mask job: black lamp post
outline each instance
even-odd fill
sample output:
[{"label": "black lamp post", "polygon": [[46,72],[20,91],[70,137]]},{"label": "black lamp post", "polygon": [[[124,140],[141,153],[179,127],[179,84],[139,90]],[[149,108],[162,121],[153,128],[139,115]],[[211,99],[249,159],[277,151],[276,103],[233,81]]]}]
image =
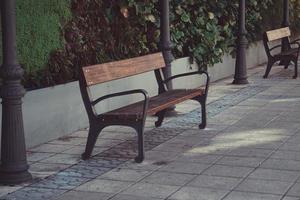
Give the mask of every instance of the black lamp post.
[{"label": "black lamp post", "polygon": [[[165,67],[163,71],[165,78],[172,76],[171,75],[171,63],[174,59],[174,55],[173,57],[171,50],[172,50],[172,44],[170,38],[170,27],[169,16],[170,12],[169,5],[169,0],[161,0],[159,1],[160,5],[160,33],[161,31],[160,38],[160,49],[163,53],[164,58],[166,65],[166,69]],[[172,84],[170,81],[168,85],[167,84],[168,90],[170,90],[172,89]]]},{"label": "black lamp post", "polygon": [[[283,16],[282,27],[288,27],[290,25],[289,18],[289,0],[283,0]],[[289,49],[289,42],[288,38],[283,38],[282,41],[282,51],[285,51]]]},{"label": "black lamp post", "polygon": [[23,70],[20,66],[17,60],[16,39],[16,25],[15,0],[1,0],[1,10],[2,32],[3,58],[3,64],[0,70],[2,81],[0,93],[2,100],[2,127],[1,154],[0,177],[0,184],[18,184],[32,179],[31,175],[28,171],[28,166],[26,156],[26,150],[24,132],[22,110],[22,98],[25,94],[25,90],[21,83],[21,79],[23,75]]},{"label": "black lamp post", "polygon": [[238,18],[239,23],[237,41],[237,55],[236,59],[235,72],[233,84],[248,84],[247,75],[246,56],[246,50],[248,43],[246,36],[247,35],[247,31],[245,26],[246,4],[245,0],[240,0],[239,3],[239,20]]}]

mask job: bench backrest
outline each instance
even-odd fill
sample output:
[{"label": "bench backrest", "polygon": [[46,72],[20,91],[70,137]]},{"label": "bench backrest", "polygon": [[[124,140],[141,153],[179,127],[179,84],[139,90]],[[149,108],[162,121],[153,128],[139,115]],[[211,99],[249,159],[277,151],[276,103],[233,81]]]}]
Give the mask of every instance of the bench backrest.
[{"label": "bench backrest", "polygon": [[138,57],[124,60],[95,65],[87,66],[82,68],[86,83],[87,86],[90,86],[114,80],[131,76],[151,71],[165,67],[164,57],[162,53],[157,53]]},{"label": "bench backrest", "polygon": [[284,27],[286,28],[282,28],[274,30],[268,31],[266,32],[266,36],[269,42],[277,40],[284,38],[289,37],[291,36],[291,32],[289,28],[290,27]]}]

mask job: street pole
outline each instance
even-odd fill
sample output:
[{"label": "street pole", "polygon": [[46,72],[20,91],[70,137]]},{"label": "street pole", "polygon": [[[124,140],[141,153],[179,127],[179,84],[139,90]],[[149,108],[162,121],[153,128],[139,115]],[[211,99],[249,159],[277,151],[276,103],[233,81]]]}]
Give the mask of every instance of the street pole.
[{"label": "street pole", "polygon": [[[160,33],[161,31],[160,38],[160,50],[162,51],[166,65],[166,68],[163,69],[164,77],[166,78],[171,77],[171,63],[174,59],[174,57],[171,52],[172,48],[172,44],[170,38],[170,24],[169,17],[170,11],[169,4],[169,0],[160,0]],[[172,82],[167,83],[167,89],[171,90],[173,89]]]},{"label": "street pole", "polygon": [[[285,27],[289,27],[290,24],[289,19],[289,0],[283,0],[283,18],[282,25],[283,29]],[[285,51],[289,49],[289,42],[288,38],[283,38],[282,41],[282,51]]]},{"label": "street pole", "polygon": [[246,50],[248,43],[246,36],[247,34],[246,25],[245,27],[246,4],[245,0],[240,0],[239,3],[239,17],[238,21],[239,21],[238,29],[237,44],[236,51],[237,55],[236,59],[235,72],[233,84],[248,84],[247,75],[246,56]]},{"label": "street pole", "polygon": [[12,185],[19,184],[32,179],[31,175],[28,171],[29,167],[27,163],[24,133],[22,110],[22,98],[25,94],[25,90],[21,83],[21,79],[23,75],[23,70],[17,60],[16,37],[16,0],[1,0],[1,11],[2,33],[3,57],[3,64],[0,71],[2,82],[0,93],[2,100],[2,105],[1,154],[0,177],[0,184],[7,184]]}]

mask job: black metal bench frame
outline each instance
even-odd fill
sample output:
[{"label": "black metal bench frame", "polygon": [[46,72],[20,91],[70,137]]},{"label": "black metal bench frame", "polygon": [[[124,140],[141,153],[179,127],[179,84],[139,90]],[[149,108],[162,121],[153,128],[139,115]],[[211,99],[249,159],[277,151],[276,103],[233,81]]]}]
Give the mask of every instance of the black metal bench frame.
[{"label": "black metal bench frame", "polygon": [[[288,27],[285,27],[285,28],[268,31],[263,34],[263,41],[268,60],[266,71],[263,77],[263,78],[267,78],[270,72],[272,67],[276,62],[280,61],[281,62],[279,63],[284,65],[284,66],[286,70],[292,61],[295,65],[295,72],[293,78],[296,79],[298,75],[298,61],[300,49],[300,42],[299,44],[300,39],[294,40],[295,41],[290,41],[290,31]],[[286,33],[282,34],[282,36],[279,35],[275,40],[269,40],[268,36],[268,32],[276,31],[279,30],[286,30]],[[283,39],[288,42],[287,43],[287,49],[284,48],[282,44],[277,45],[270,47],[269,42],[279,40],[280,40]],[[279,50],[277,49],[281,49],[280,53],[275,54],[271,53],[275,50]],[[293,48],[292,45],[297,45],[298,47],[297,48]]]},{"label": "black metal bench frame", "polygon": [[[148,107],[150,99],[146,90],[140,89],[131,90],[107,95],[101,97],[95,100],[91,99],[89,87],[82,69],[80,72],[79,84],[81,93],[88,117],[90,126],[87,141],[85,152],[82,155],[82,159],[88,159],[91,155],[92,151],[94,147],[99,134],[106,127],[114,125],[126,126],[131,127],[136,130],[137,134],[138,144],[138,155],[135,159],[136,163],[141,163],[144,159],[144,137],[143,139],[145,120],[148,113],[147,112]],[[115,97],[127,95],[131,95],[133,94],[140,94],[144,97],[143,104],[143,109],[142,113],[139,117],[125,116],[116,116],[108,119],[105,117],[106,113],[101,114],[99,115],[95,110],[94,106],[104,100]],[[159,95],[155,98],[159,98],[161,94],[168,92],[166,85],[169,81],[182,77],[199,74],[204,74],[206,77],[206,83],[205,88],[203,94],[192,97],[191,99],[198,101],[201,105],[202,122],[199,126],[200,129],[204,129],[206,126],[206,103],[209,85],[209,74],[205,71],[199,71],[181,74],[173,76],[165,80],[162,75],[162,68],[154,70],[158,86],[158,93]],[[165,108],[154,114],[159,118],[155,123],[156,128],[162,125],[167,109]]]}]

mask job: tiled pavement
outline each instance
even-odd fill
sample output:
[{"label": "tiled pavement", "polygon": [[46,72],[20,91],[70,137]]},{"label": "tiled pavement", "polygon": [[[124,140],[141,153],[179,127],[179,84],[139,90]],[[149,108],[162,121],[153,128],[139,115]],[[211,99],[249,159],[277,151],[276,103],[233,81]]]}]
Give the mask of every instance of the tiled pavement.
[{"label": "tiled pavement", "polygon": [[262,79],[263,68],[259,67],[249,71],[249,85],[237,86],[230,84],[232,79],[222,80],[211,85],[207,108],[209,116],[208,127],[204,130],[196,129],[199,122],[199,105],[194,102],[187,102],[177,106],[178,115],[167,119],[162,127],[155,129],[153,125],[156,118],[148,118],[146,125],[145,142],[147,152],[145,161],[141,164],[134,163],[133,159],[136,154],[136,138],[131,129],[116,127],[107,129],[100,136],[97,142],[93,158],[87,161],[80,160],[80,155],[84,150],[87,132],[83,130],[32,149],[28,153],[28,159],[31,165],[30,169],[35,178],[33,182],[15,187],[0,187],[0,199],[33,200],[49,199],[64,200],[160,200],[164,199],[173,200],[300,200],[300,81],[291,79],[293,71],[280,68],[274,69],[269,79]]}]

